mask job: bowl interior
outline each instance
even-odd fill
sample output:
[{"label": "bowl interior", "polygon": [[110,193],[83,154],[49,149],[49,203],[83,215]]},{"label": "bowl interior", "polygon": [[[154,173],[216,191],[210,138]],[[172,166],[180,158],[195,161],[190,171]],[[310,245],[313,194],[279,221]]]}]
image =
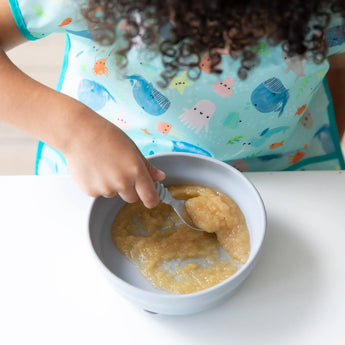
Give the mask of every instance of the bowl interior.
[{"label": "bowl interior", "polygon": [[[173,184],[193,183],[205,185],[214,188],[227,194],[235,200],[241,209],[245,217],[250,235],[251,251],[247,262],[239,271],[250,265],[259,252],[265,234],[265,210],[259,194],[253,186],[240,172],[228,165],[206,157],[182,153],[180,154],[159,154],[149,158],[150,162],[158,168],[166,172],[167,177],[164,182],[166,185]],[[110,228],[117,213],[124,204],[120,197],[109,199],[100,197],[96,199],[91,210],[89,228],[92,245],[97,255],[104,265],[121,281],[146,291],[154,291],[160,294],[167,294],[166,292],[155,289],[139,272],[136,266],[131,263],[118,251],[111,238]],[[227,279],[234,279],[236,275]]]}]

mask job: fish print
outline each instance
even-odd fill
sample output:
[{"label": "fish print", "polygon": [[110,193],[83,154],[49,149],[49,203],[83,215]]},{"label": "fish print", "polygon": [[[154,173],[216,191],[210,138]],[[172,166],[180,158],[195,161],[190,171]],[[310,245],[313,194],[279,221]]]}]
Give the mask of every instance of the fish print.
[{"label": "fish print", "polygon": [[281,127],[277,127],[270,129],[271,128],[266,128],[265,130],[261,132],[259,137],[251,139],[251,143],[253,147],[258,147],[262,145],[270,138],[274,135],[280,133],[286,133],[284,132],[290,128],[287,126],[279,126]]},{"label": "fish print", "polygon": [[170,106],[170,102],[169,99],[156,89],[153,87],[152,83],[147,81],[139,75],[132,75],[124,77],[129,80],[133,88],[132,90],[134,98],[139,106],[146,112],[151,115],[158,116],[163,114],[167,111]]},{"label": "fish print", "polygon": [[149,132],[147,128],[142,128],[144,129],[140,129],[146,134],[151,136],[154,135],[150,132]]},{"label": "fish print", "polygon": [[294,115],[296,116],[299,115],[303,114],[303,113],[307,106],[305,103],[303,106],[299,107]]},{"label": "fish print", "polygon": [[269,146],[269,149],[275,149],[279,147],[282,147],[284,143],[284,140],[283,140],[280,142],[274,143]]},{"label": "fish print", "polygon": [[260,84],[251,94],[251,101],[254,106],[258,111],[263,113],[278,112],[278,117],[282,115],[286,105],[289,98],[289,92],[278,78],[273,77]]},{"label": "fish print", "polygon": [[104,107],[108,101],[112,101],[116,103],[115,99],[109,92],[106,88],[99,84],[91,80],[86,79],[82,79],[79,84],[78,89],[78,100],[80,101],[95,111],[98,111]]},{"label": "fish print", "polygon": [[68,25],[72,22],[72,18],[70,17],[69,17],[65,19],[58,25],[56,26],[61,27]]},{"label": "fish print", "polygon": [[216,94],[222,97],[231,97],[232,95],[232,85],[236,82],[233,80],[229,77],[228,76],[225,80],[218,82],[212,84],[212,87]]}]

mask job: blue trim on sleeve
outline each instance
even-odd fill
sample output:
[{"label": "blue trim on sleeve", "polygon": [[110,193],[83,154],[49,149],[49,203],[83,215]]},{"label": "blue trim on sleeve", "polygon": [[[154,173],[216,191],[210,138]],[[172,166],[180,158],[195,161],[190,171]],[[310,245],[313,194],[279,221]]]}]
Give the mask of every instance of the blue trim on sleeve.
[{"label": "blue trim on sleeve", "polygon": [[[66,34],[65,50],[64,55],[63,62],[60,73],[58,81],[56,88],[57,91],[61,91],[62,87],[65,77],[69,62],[69,54],[71,46],[70,38],[68,34]],[[43,148],[45,144],[43,142],[39,141],[37,150],[35,166],[35,174],[38,175],[38,171],[39,163],[41,159],[42,153]],[[63,161],[66,162],[65,159],[61,153],[59,152],[60,155]]]},{"label": "blue trim on sleeve", "polygon": [[67,33],[65,36],[66,41],[65,42],[65,50],[63,59],[63,63],[61,69],[58,81],[56,88],[57,91],[61,91],[63,82],[64,82],[65,77],[69,62],[69,56],[71,45],[70,37]]},{"label": "blue trim on sleeve", "polygon": [[330,131],[335,148],[335,152],[338,158],[341,169],[344,170],[345,168],[345,163],[344,158],[341,147],[340,140],[337,128],[334,111],[333,102],[331,94],[327,83],[326,78],[324,78],[323,83],[327,97],[329,100],[328,111],[328,115],[330,126]]},{"label": "blue trim on sleeve", "polygon": [[41,158],[43,148],[44,144],[42,141],[39,141],[38,144],[36,156],[35,169],[35,175],[38,175],[38,170],[39,162]]},{"label": "blue trim on sleeve", "polygon": [[32,35],[27,28],[27,27],[23,18],[17,1],[15,0],[9,0],[9,2],[12,12],[14,19],[18,28],[22,34],[26,39],[31,41],[35,40],[39,39],[38,38]]}]

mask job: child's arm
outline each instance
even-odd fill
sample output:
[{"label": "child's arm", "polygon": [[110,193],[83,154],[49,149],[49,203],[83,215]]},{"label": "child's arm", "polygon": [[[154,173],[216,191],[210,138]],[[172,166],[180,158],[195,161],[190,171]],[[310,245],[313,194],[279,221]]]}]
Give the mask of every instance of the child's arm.
[{"label": "child's arm", "polygon": [[334,106],[334,109],[339,135],[341,139],[344,135],[345,131],[345,53],[337,55],[333,55],[329,57],[330,68],[327,74],[327,82],[331,93]]},{"label": "child's arm", "polygon": [[125,201],[133,202],[140,198],[148,208],[158,205],[159,199],[153,184],[153,180],[162,180],[165,174],[152,167],[142,155],[133,142],[117,127],[94,112],[89,108],[74,99],[47,87],[33,80],[18,69],[7,57],[4,51],[24,41],[13,19],[7,0],[0,0],[0,120],[22,129],[28,132],[62,152],[66,159],[70,173],[83,190],[88,194],[94,196],[102,195],[110,197],[119,194]]}]

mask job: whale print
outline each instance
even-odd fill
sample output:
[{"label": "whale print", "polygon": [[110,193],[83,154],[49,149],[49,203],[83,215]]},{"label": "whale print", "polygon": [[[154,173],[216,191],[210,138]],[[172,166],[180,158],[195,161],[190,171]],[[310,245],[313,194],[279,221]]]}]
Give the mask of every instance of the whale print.
[{"label": "whale print", "polygon": [[234,129],[238,127],[239,123],[241,122],[240,117],[240,113],[236,112],[230,112],[224,120],[223,123],[223,127],[230,130],[230,129]]},{"label": "whale print", "polygon": [[197,102],[192,109],[183,109],[185,112],[179,116],[182,122],[188,126],[188,128],[195,129],[195,133],[199,133],[204,126],[207,134],[209,127],[209,122],[213,115],[216,109],[215,105],[211,101],[207,100],[202,100]]},{"label": "whale print", "polygon": [[166,96],[153,87],[152,83],[150,83],[140,76],[138,75],[133,75],[125,77],[128,79],[133,87],[133,96],[139,106],[146,112],[151,115],[157,116],[161,115],[167,111],[170,106],[170,102]]},{"label": "whale print", "polygon": [[82,30],[78,31],[70,30],[66,30],[67,33],[81,37],[92,40],[93,38],[93,37],[89,30]]},{"label": "whale print", "polygon": [[345,43],[345,26],[341,25],[327,29],[325,32],[325,39],[327,43],[329,48],[341,45],[344,43]]},{"label": "whale print", "polygon": [[82,79],[79,84],[78,89],[78,100],[80,101],[95,111],[98,111],[104,107],[108,101],[112,101],[116,103],[116,101],[106,88],[94,81],[86,79]]},{"label": "whale print", "polygon": [[213,157],[208,151],[187,142],[171,140],[171,141],[157,139],[153,139],[148,143],[142,143],[138,142],[140,149],[144,156],[152,155],[157,153],[172,152],[184,152],[198,154],[210,157]]},{"label": "whale print", "polygon": [[229,77],[228,77],[223,81],[217,82],[212,84],[212,87],[216,94],[222,97],[231,97],[232,95],[232,85],[236,82],[233,80]]},{"label": "whale print", "polygon": [[274,77],[273,77],[260,84],[251,94],[251,102],[259,112],[266,113],[275,112],[279,112],[278,117],[282,115],[283,112],[289,98],[289,93],[280,80]]},{"label": "whale print", "polygon": [[320,142],[322,147],[326,153],[331,153],[335,151],[335,147],[332,138],[330,126],[327,124],[325,124],[315,133],[314,138],[318,139]]}]

